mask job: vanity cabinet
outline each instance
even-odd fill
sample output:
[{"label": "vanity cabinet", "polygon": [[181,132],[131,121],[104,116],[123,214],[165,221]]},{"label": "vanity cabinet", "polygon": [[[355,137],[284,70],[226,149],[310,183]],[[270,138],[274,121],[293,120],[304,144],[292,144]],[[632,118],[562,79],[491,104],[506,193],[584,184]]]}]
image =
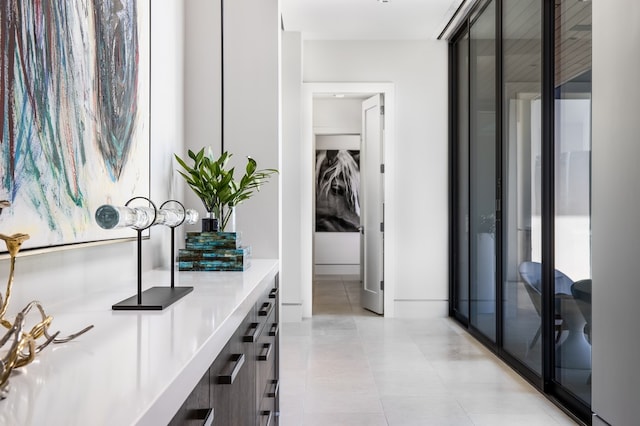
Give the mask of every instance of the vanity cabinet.
[{"label": "vanity cabinet", "polygon": [[214,409],[215,418],[212,424],[216,426],[229,425],[255,425],[256,407],[254,402],[255,394],[255,346],[244,341],[244,337],[250,328],[255,316],[255,309],[252,309],[223,350],[210,367],[211,404]]},{"label": "vanity cabinet", "polygon": [[274,279],[252,308],[177,412],[172,420],[170,425],[269,426],[278,425],[279,395],[279,298],[278,275]]},{"label": "vanity cabinet", "polygon": [[259,332],[255,343],[256,353],[256,377],[255,386],[256,404],[258,415],[257,426],[271,426],[278,425],[279,403],[279,314],[278,310],[279,302],[279,289],[276,276],[276,284],[271,288],[267,290],[257,305],[257,321]]},{"label": "vanity cabinet", "polygon": [[[70,343],[43,351],[38,356],[38,361],[21,368],[23,372],[11,376],[11,389],[7,398],[0,402],[0,424],[31,426],[47,424],[71,426],[85,425],[90,418],[95,425],[152,426],[171,424],[188,425],[246,426],[278,424],[278,276],[279,262],[275,259],[252,259],[251,267],[241,272],[180,271],[176,276],[176,285],[193,287],[193,292],[161,311],[112,311],[112,304],[130,296],[137,285],[136,276],[110,281],[108,286],[90,289],[71,285],[64,290],[77,296],[52,308],[54,324],[63,334],[94,324],[94,329]],[[151,286],[168,284],[170,270],[160,268],[143,272],[143,290]]]},{"label": "vanity cabinet", "polygon": [[169,425],[191,425],[195,426],[205,425],[209,426],[213,424],[215,413],[214,407],[211,406],[210,385],[210,379],[209,368],[206,372],[176,414]]}]

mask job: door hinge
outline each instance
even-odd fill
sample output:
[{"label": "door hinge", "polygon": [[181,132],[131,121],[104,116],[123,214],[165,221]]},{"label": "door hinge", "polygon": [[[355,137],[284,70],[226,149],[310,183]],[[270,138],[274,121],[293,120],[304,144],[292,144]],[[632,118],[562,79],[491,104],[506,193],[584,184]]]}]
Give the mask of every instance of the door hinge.
[{"label": "door hinge", "polygon": [[385,173],[385,164],[380,164],[380,173]]},{"label": "door hinge", "polygon": [[380,225],[380,232],[384,232],[384,222],[381,222]]},{"label": "door hinge", "polygon": [[383,280],[381,281],[380,282],[380,290],[384,290],[384,280]]},{"label": "door hinge", "polygon": [[380,114],[383,115],[385,114],[385,109],[384,105],[381,105],[380,108]]}]

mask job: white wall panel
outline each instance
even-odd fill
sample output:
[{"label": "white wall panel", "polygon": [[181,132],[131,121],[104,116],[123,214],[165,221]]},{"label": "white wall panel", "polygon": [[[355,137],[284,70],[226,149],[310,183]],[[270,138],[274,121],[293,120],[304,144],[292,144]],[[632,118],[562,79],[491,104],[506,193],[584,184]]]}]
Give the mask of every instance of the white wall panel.
[{"label": "white wall panel", "polygon": [[359,251],[360,241],[360,234],[356,232],[315,232],[315,240],[314,261],[316,265],[359,265],[360,261],[360,255]]},{"label": "white wall panel", "polygon": [[[185,145],[179,154],[184,159],[189,149],[198,152],[201,148],[211,146],[216,156],[220,154],[221,138],[221,98],[222,94],[221,77],[221,31],[220,0],[189,0],[184,3],[184,20],[187,24],[184,28],[184,130]],[[183,183],[183,179],[173,171],[179,177],[179,187],[184,190],[183,199],[186,207],[197,209],[202,217],[206,211],[200,199]],[[183,227],[191,231],[199,231],[202,226],[198,224]]]},{"label": "white wall panel", "polygon": [[316,98],[313,102],[313,122],[315,133],[344,133],[359,134],[361,131],[361,107],[362,99],[338,98]]},{"label": "white wall panel", "polygon": [[639,222],[640,195],[638,159],[640,155],[638,111],[640,56],[628,52],[637,52],[640,45],[640,3],[635,0],[614,0],[610,1],[593,1],[593,116],[592,183],[592,257],[593,264],[592,408],[595,413],[611,425],[635,425],[640,417],[640,370],[637,365],[640,346],[638,338],[638,302],[640,298],[639,275],[637,265],[640,254]]},{"label": "white wall panel", "polygon": [[302,47],[301,34],[297,32],[282,32],[282,125],[281,179],[280,179],[282,199],[280,216],[281,220],[281,231],[282,237],[280,278],[283,321],[300,321],[302,316],[302,301],[300,284],[302,275],[301,242],[301,219],[300,215],[302,159],[301,146],[301,94],[302,72]]},{"label": "white wall panel", "polygon": [[395,85],[396,103],[385,108],[395,108],[396,118],[395,146],[390,147],[392,155],[386,169],[393,168],[395,179],[387,189],[388,200],[387,210],[394,212],[386,229],[393,230],[385,235],[386,254],[395,265],[395,275],[385,277],[385,281],[394,280],[396,300],[445,301],[448,297],[448,193],[447,74],[448,64],[446,43],[433,41],[306,41],[304,45],[304,60],[303,77],[305,82],[391,82]]},{"label": "white wall panel", "polygon": [[[233,0],[224,2],[224,35],[223,60],[224,68],[223,125],[224,149],[235,155],[230,162],[242,169],[246,163],[246,156],[251,156],[256,160],[259,168],[280,168],[281,131],[280,100],[280,17],[278,0]],[[237,208],[236,217],[237,229],[243,233],[243,240],[252,247],[252,253],[255,258],[277,258],[279,254],[279,176],[274,175],[257,194]]]}]

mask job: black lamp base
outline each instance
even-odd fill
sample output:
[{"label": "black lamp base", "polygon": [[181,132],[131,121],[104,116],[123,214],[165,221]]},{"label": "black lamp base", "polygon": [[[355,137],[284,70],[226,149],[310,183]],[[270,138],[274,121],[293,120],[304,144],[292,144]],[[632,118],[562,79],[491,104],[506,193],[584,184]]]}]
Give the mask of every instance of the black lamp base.
[{"label": "black lamp base", "polygon": [[193,287],[152,287],[141,293],[141,303],[138,303],[138,295],[135,295],[116,304],[112,305],[112,310],[162,310],[174,303],[192,291],[193,291]]}]

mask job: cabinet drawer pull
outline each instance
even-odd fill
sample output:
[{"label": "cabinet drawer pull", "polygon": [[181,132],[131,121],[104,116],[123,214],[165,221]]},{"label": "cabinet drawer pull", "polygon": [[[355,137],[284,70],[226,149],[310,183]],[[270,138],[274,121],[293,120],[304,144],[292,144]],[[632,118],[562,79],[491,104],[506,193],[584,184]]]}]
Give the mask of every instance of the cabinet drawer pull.
[{"label": "cabinet drawer pull", "polygon": [[222,374],[218,376],[218,384],[233,384],[236,377],[240,371],[245,361],[245,354],[233,354],[230,359],[232,364],[231,370],[229,374]]},{"label": "cabinet drawer pull", "polygon": [[211,426],[213,425],[214,417],[214,412],[213,408],[209,408],[211,409],[208,409],[203,424],[203,426]]},{"label": "cabinet drawer pull", "polygon": [[[243,342],[253,342],[257,341],[259,328],[259,323],[257,323],[253,322],[253,324],[252,322],[247,330],[247,334],[243,335]],[[253,332],[250,331],[253,330]]]},{"label": "cabinet drawer pull", "polygon": [[214,419],[214,411],[213,407],[208,409],[194,409],[188,419],[191,420],[203,420],[203,426],[212,426]]},{"label": "cabinet drawer pull", "polygon": [[272,380],[270,381],[271,387],[267,393],[267,397],[271,398],[275,398],[278,396],[279,388],[279,380]]},{"label": "cabinet drawer pull", "polygon": [[258,313],[260,317],[261,316],[268,316],[270,313],[273,307],[273,304],[270,302],[267,302],[263,303]]},{"label": "cabinet drawer pull", "polygon": [[261,361],[267,361],[269,358],[271,354],[273,345],[271,343],[267,343],[262,346],[262,348],[260,353],[258,356],[258,360]]},{"label": "cabinet drawer pull", "polygon": [[269,296],[270,299],[275,299],[279,291],[280,290],[276,287],[270,291]]},{"label": "cabinet drawer pull", "polygon": [[261,420],[261,425],[270,426],[272,421],[273,416],[273,412],[270,410],[266,411],[262,411],[261,413],[262,419],[265,419],[263,423]]},{"label": "cabinet drawer pull", "polygon": [[268,333],[269,336],[277,336],[277,335],[279,331],[279,327],[278,323],[273,323]]}]

